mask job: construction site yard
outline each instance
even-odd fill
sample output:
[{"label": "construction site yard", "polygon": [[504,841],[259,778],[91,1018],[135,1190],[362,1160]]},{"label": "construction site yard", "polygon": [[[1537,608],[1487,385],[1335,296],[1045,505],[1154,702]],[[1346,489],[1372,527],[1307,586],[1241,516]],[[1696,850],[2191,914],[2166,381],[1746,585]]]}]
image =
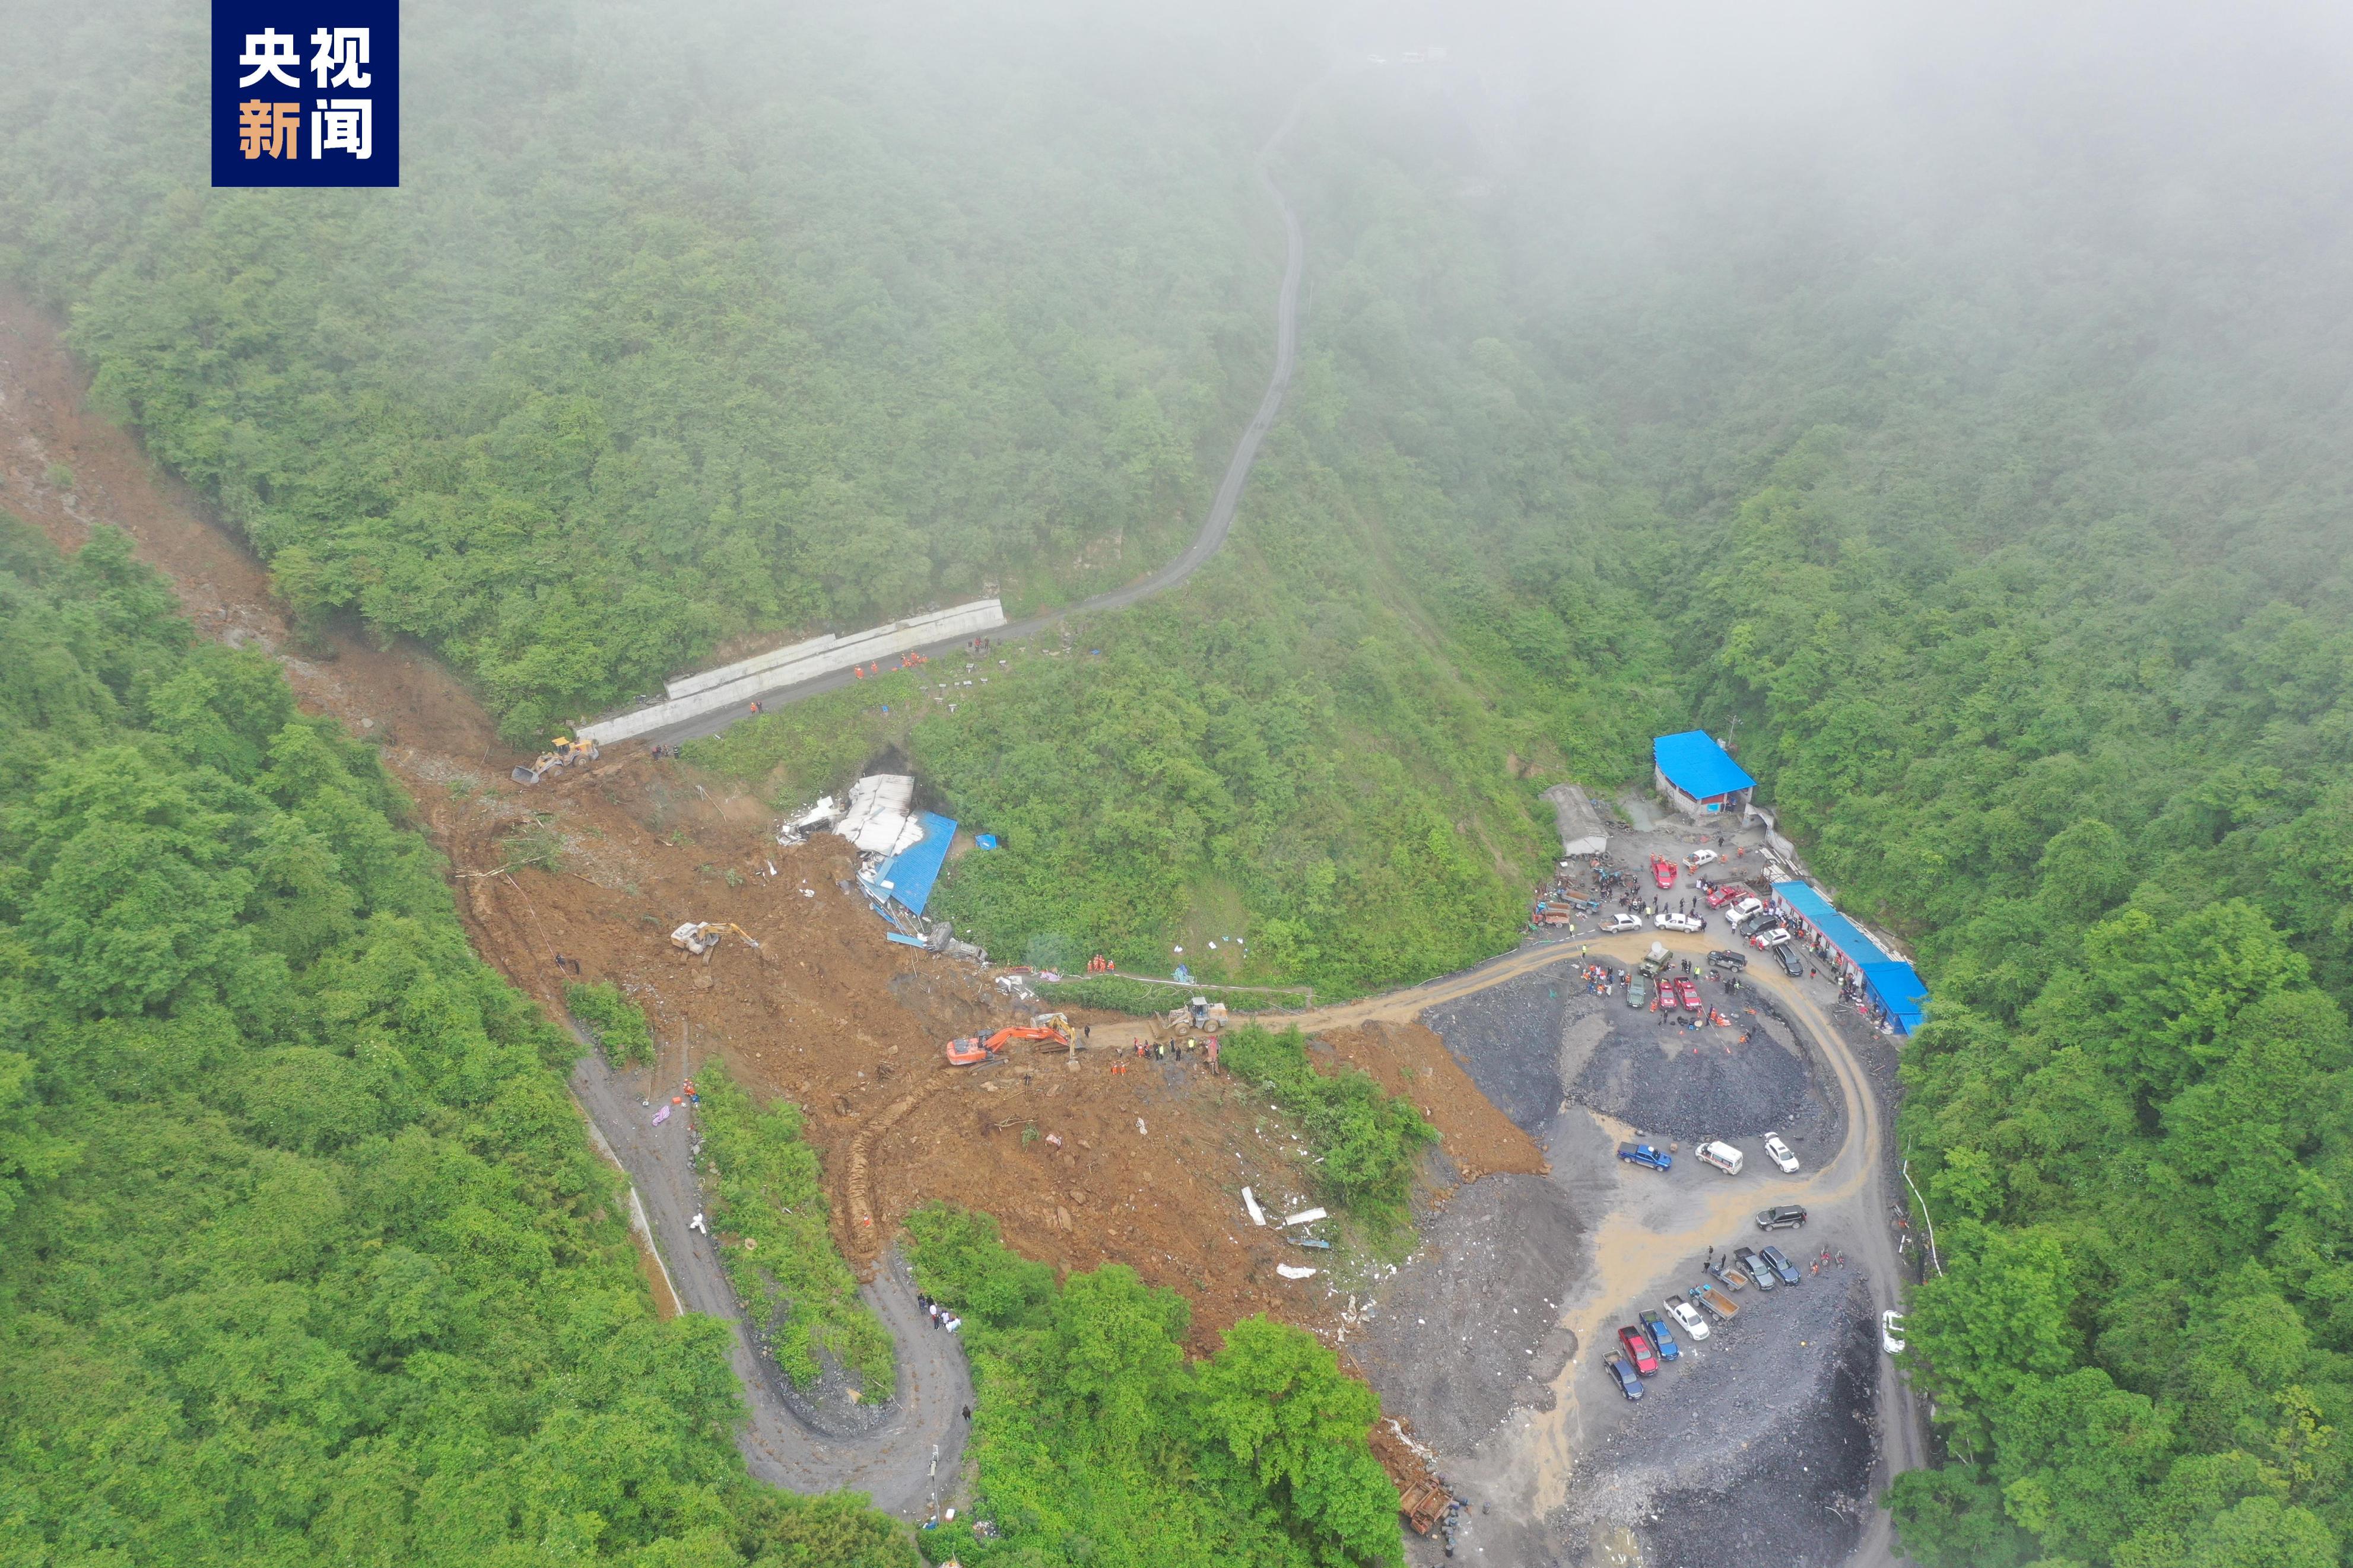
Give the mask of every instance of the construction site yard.
[{"label": "construction site yard", "polygon": [[[1422,1016],[1474,1082],[1546,1150],[1549,1173],[1497,1177],[1455,1193],[1422,1215],[1422,1245],[1382,1289],[1349,1342],[1388,1410],[1409,1420],[1469,1506],[1454,1556],[1499,1563],[1690,1564],[1752,1554],[1810,1565],[1843,1561],[1871,1508],[1878,1330],[1865,1270],[1836,1263],[1851,1218],[1825,1212],[1808,1229],[1760,1237],[1750,1215],[1797,1187],[1764,1156],[1762,1134],[1778,1131],[1810,1171],[1843,1145],[1845,1111],[1812,1047],[1768,1001],[1701,979],[1704,999],[1735,1025],[1691,1030],[1588,989],[1574,961],[1431,1008]],[[1806,1272],[1800,1287],[1739,1293],[1740,1316],[1648,1380],[1641,1403],[1624,1401],[1602,1363],[1620,1325],[1703,1280],[1707,1249],[1779,1241]],[[1634,1138],[1689,1147],[1698,1136],[1721,1137],[1745,1152],[1742,1175],[1729,1178],[1683,1153],[1662,1173],[1618,1160],[1616,1144]],[[1417,1562],[1445,1561],[1434,1542],[1415,1541]]]}]

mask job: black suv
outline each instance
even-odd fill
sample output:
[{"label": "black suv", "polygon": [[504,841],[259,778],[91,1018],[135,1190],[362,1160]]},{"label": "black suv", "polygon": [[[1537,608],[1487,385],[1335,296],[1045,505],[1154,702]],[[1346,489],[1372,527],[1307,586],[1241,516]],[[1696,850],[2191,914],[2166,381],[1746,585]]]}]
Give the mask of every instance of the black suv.
[{"label": "black suv", "polygon": [[1793,979],[1803,977],[1804,965],[1795,951],[1795,943],[1785,943],[1774,947],[1771,951],[1787,975]]},{"label": "black suv", "polygon": [[1758,1212],[1756,1217],[1757,1227],[1761,1230],[1773,1230],[1802,1227],[1807,1222],[1807,1212],[1801,1205],[1778,1205]]},{"label": "black suv", "polygon": [[1727,950],[1713,950],[1707,955],[1708,962],[1715,966],[1745,971],[1748,962],[1744,954]]}]

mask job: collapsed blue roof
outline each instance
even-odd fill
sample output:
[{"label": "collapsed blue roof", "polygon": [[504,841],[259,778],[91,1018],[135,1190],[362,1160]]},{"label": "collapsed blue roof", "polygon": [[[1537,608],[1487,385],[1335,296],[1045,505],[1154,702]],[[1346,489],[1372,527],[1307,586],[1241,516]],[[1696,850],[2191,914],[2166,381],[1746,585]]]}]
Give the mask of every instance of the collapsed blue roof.
[{"label": "collapsed blue roof", "polygon": [[941,871],[958,823],[928,810],[915,815],[925,830],[923,839],[879,864],[866,884],[876,897],[892,899],[920,917]]},{"label": "collapsed blue roof", "polygon": [[1671,784],[1689,796],[1703,800],[1753,787],[1756,782],[1704,731],[1694,731],[1653,739],[1654,763]]},{"label": "collapsed blue roof", "polygon": [[1899,1031],[1909,1036],[1922,1022],[1927,999],[1926,988],[1912,964],[1898,960],[1885,959],[1859,964],[1865,984],[1894,1022]]}]

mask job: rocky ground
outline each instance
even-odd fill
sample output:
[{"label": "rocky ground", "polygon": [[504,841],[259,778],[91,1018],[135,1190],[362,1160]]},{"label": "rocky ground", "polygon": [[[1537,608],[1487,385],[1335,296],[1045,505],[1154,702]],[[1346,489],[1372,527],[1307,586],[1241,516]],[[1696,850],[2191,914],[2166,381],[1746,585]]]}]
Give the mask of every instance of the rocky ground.
[{"label": "rocky ground", "polygon": [[1562,1106],[1564,1027],[1572,1014],[1588,1011],[1584,987],[1566,968],[1505,984],[1429,1011],[1422,1021],[1440,1036],[1482,1092],[1517,1125],[1534,1134],[1548,1125]]},{"label": "rocky ground", "polygon": [[1712,1568],[1723,1563],[1771,1563],[1781,1568],[1828,1568],[1844,1560],[1870,1508],[1870,1472],[1875,1444],[1873,1390],[1880,1351],[1866,1279],[1850,1268],[1761,1297],[1753,1289],[1740,1293],[1741,1314],[1647,1381],[1641,1403],[1604,1400],[1606,1431],[1588,1440],[1557,1541],[1570,1561],[1586,1560],[1621,1530],[1633,1533],[1648,1568]]},{"label": "rocky ground", "polygon": [[1569,1010],[1571,1055],[1582,1046],[1584,1058],[1566,1089],[1567,1099],[1658,1138],[1689,1143],[1704,1139],[1738,1140],[1777,1131],[1798,1146],[1811,1142],[1826,1151],[1837,1147],[1841,1117],[1836,1100],[1818,1088],[1816,1070],[1794,1030],[1778,1020],[1748,1011],[1751,998],[1703,978],[1694,981],[1704,1003],[1736,1020],[1736,1027],[1692,1029],[1663,1022],[1656,1011],[1625,1009],[1621,996],[1579,999]]},{"label": "rocky ground", "polygon": [[1576,1259],[1581,1257],[1584,1226],[1567,1192],[1550,1175],[1496,1175],[1455,1191],[1446,1203],[1422,1216],[1422,1245],[1409,1260],[1377,1289],[1346,1342],[1368,1377],[1383,1393],[1385,1409],[1407,1415],[1422,1439],[1444,1452],[1468,1451],[1519,1405],[1549,1405],[1548,1384],[1577,1349],[1574,1335],[1558,1322]]},{"label": "rocky ground", "polygon": [[[1544,1145],[1551,1173],[1481,1182],[1426,1217],[1425,1244],[1392,1278],[1350,1341],[1389,1409],[1406,1414],[1473,1504],[1461,1529],[1457,1559],[1493,1563],[1679,1564],[1747,1560],[1816,1565],[1842,1560],[1869,1514],[1878,1349],[1870,1283],[1861,1268],[1833,1268],[1794,1288],[1738,1293],[1743,1315],[1649,1382],[1640,1405],[1619,1399],[1600,1363],[1619,1325],[1646,1305],[1629,1282],[1659,1273],[1660,1246],[1690,1247],[1686,1285],[1701,1279],[1702,1242],[1760,1246],[1746,1215],[1796,1184],[1765,1160],[1761,1135],[1779,1131],[1811,1173],[1838,1152],[1847,1134],[1845,1106],[1816,1051],[1760,994],[1697,979],[1704,1001],[1734,1025],[1694,1030],[1589,989],[1572,964],[1432,1008],[1422,1016],[1479,1089]],[[1730,1179],[1684,1158],[1662,1176],[1617,1162],[1614,1142],[1637,1134],[1682,1144],[1716,1136],[1745,1149],[1751,1168]],[[1514,1494],[1533,1431],[1556,1430],[1567,1453],[1569,1506],[1538,1518]],[[1803,1268],[1843,1221],[1778,1237]],[[1414,1542],[1416,1562],[1442,1563],[1434,1542]],[[1888,1052],[1857,1051],[1873,1070]],[[1593,1327],[1580,1345],[1570,1321]]]}]

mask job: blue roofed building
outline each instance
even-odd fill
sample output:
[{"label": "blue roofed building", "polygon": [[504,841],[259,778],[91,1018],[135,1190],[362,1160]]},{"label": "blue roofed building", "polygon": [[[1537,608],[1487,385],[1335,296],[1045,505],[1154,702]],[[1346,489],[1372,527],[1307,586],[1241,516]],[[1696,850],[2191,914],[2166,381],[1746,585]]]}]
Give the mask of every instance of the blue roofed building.
[{"label": "blue roofed building", "polygon": [[1838,980],[1844,991],[1862,999],[1867,1016],[1906,1036],[1923,1020],[1927,990],[1912,964],[1891,954],[1810,884],[1798,881],[1773,882],[1771,904],[1796,938]]},{"label": "blue roofed building", "polygon": [[1918,1026],[1924,1017],[1927,998],[1926,986],[1911,963],[1893,958],[1862,966],[1865,1004],[1872,1016],[1891,1026],[1896,1033],[1908,1036]]},{"label": "blue roofed building", "polygon": [[1741,768],[1715,739],[1700,730],[1653,739],[1654,781],[1661,795],[1677,810],[1697,820],[1729,811],[1740,813],[1747,806],[1756,781]]}]

